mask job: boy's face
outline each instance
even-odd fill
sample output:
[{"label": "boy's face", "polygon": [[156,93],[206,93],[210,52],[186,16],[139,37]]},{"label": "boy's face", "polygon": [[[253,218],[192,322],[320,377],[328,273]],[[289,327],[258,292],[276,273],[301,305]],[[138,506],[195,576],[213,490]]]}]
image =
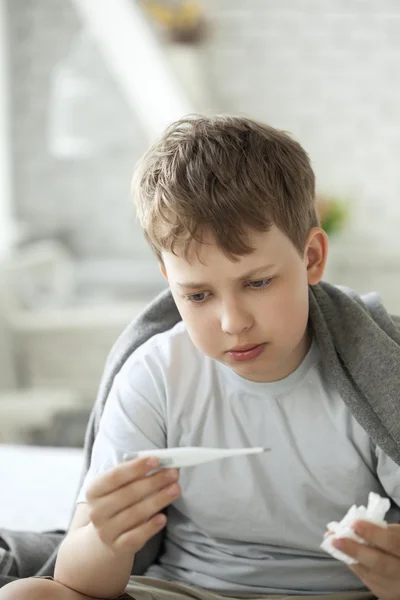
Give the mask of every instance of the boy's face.
[{"label": "boy's face", "polygon": [[307,352],[309,345],[307,326],[309,313],[308,296],[308,284],[315,285],[322,278],[327,252],[327,236],[320,228],[313,228],[308,236],[303,257],[299,254],[294,244],[274,225],[269,232],[249,232],[249,241],[254,251],[235,262],[230,259],[219,249],[211,235],[205,236],[203,244],[193,244],[187,260],[170,252],[164,252],[162,256],[164,264],[162,271],[167,278],[176,304],[190,336],[196,347],[206,355],[225,364],[246,379],[262,382],[275,381],[285,377],[297,368]]}]

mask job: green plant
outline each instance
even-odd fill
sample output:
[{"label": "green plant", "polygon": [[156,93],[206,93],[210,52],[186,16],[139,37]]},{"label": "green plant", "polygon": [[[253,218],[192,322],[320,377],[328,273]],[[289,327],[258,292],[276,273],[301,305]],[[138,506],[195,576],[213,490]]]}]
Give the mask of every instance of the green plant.
[{"label": "green plant", "polygon": [[318,196],[316,203],[317,211],[320,221],[321,226],[328,235],[335,235],[343,229],[348,218],[349,211],[347,203],[332,197],[322,196]]}]

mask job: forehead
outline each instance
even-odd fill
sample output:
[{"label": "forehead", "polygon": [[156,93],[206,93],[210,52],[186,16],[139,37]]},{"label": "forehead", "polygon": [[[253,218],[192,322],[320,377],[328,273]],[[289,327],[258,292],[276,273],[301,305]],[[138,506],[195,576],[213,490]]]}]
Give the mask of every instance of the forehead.
[{"label": "forehead", "polygon": [[175,250],[176,255],[171,252],[163,252],[162,257],[168,276],[184,277],[194,274],[208,274],[213,271],[237,277],[243,272],[258,268],[268,264],[278,265],[298,253],[293,244],[277,227],[273,226],[268,232],[249,232],[247,241],[253,249],[251,253],[233,258],[229,257],[218,245],[214,237],[209,233],[204,235],[201,242],[193,242],[190,246],[186,258],[178,246]]}]

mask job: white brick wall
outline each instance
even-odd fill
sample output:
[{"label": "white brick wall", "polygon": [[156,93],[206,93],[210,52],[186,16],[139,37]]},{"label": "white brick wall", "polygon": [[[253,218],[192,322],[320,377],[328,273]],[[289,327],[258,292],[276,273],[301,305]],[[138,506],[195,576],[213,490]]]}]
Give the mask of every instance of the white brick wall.
[{"label": "white brick wall", "polygon": [[[8,0],[9,34],[11,46],[14,188],[17,217],[50,235],[59,235],[66,240],[77,257],[89,259],[104,258],[130,258],[136,254],[150,256],[134,217],[129,196],[130,181],[133,164],[146,147],[146,139],[140,124],[131,111],[118,85],[95,44],[86,36],[79,18],[69,0]],[[90,151],[87,156],[63,155],[54,151],[60,138],[67,128],[71,143],[88,145]],[[72,73],[72,82],[84,84],[62,102],[56,84],[60,67]],[[68,128],[61,127],[63,122],[68,124]]]},{"label": "white brick wall", "polygon": [[400,152],[400,3],[396,0],[246,0],[205,0],[213,22],[212,37],[207,51],[210,55],[210,80],[221,110],[249,114],[293,133],[308,151],[313,161],[320,190],[348,198],[352,203],[354,220],[352,227],[400,251],[400,238],[397,234],[400,224],[400,171],[398,167]]}]

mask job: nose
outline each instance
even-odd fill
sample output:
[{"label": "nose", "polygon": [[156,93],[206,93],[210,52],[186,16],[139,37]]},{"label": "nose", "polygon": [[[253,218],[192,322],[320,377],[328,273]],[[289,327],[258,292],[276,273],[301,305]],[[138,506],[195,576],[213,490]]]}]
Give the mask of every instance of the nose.
[{"label": "nose", "polygon": [[250,313],[236,302],[231,302],[227,303],[225,302],[222,308],[221,319],[221,328],[223,332],[232,335],[238,335],[245,331],[250,329],[253,323],[253,319]]}]

